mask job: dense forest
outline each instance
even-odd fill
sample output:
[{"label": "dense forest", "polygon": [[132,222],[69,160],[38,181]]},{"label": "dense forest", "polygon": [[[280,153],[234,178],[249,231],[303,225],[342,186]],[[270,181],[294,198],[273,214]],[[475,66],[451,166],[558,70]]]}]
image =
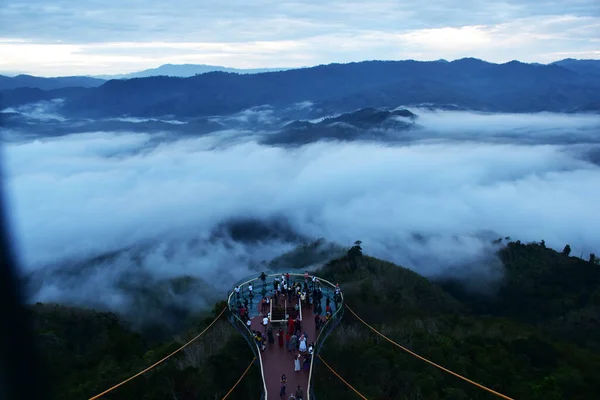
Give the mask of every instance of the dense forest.
[{"label": "dense forest", "polygon": [[[600,390],[600,382],[596,377],[600,364],[600,268],[595,257],[585,260],[570,256],[568,247],[560,252],[547,248],[543,242],[524,244],[517,242],[507,242],[497,254],[504,267],[504,276],[500,282],[484,291],[475,291],[455,280],[431,281],[405,268],[364,255],[355,247],[344,256],[325,264],[316,274],[342,285],[348,305],[369,323],[400,344],[473,380],[516,399],[594,399]],[[37,341],[51,399],[76,399],[89,398],[165,356],[206,327],[223,308],[225,303],[217,303],[191,330],[169,340],[159,343],[131,330],[114,314],[47,304],[36,304],[29,308],[35,323]],[[374,334],[347,311],[342,321],[326,341],[321,352],[322,358],[368,399],[490,399],[494,396],[416,359]],[[221,399],[244,371],[253,357],[247,341],[222,317],[201,339],[159,367],[119,388],[104,398],[110,399]],[[316,361],[314,375],[315,397],[320,400],[358,398],[321,363]],[[229,399],[258,399],[262,386],[258,368],[253,366]]]}]

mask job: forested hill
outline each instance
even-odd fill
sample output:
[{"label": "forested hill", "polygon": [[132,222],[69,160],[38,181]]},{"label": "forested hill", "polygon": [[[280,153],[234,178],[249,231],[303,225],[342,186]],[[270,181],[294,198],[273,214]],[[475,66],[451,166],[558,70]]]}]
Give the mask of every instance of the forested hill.
[{"label": "forested hill", "polygon": [[[600,368],[597,324],[600,308],[600,265],[548,249],[541,243],[525,244],[511,241],[498,252],[505,270],[504,278],[488,293],[475,295],[454,282],[432,282],[409,270],[353,251],[323,266],[316,274],[341,284],[348,303],[356,312],[395,341],[430,359],[474,380],[517,399],[550,400],[567,399],[595,399],[600,388],[597,372]],[[156,344],[131,331],[115,315],[51,305],[37,305],[31,308],[53,398],[70,399],[87,398],[159,359],[207,324],[211,318],[199,319],[197,326],[175,340]],[[487,399],[493,396],[428,365],[375,336],[347,311],[342,322],[328,339],[321,356],[349,382],[369,399]],[[224,320],[217,323],[199,342],[165,365],[117,389],[110,399],[163,399],[167,398],[190,399],[221,398],[243,372],[252,356],[245,340]],[[345,399],[353,394],[321,364],[317,364],[314,373],[315,392],[319,399]],[[261,387],[257,367],[253,369],[232,394],[231,399],[255,398]],[[217,304],[213,313],[223,307]]]},{"label": "forested hill", "polygon": [[551,111],[561,112],[600,111],[600,83],[595,76],[575,71],[559,65],[533,65],[515,61],[503,64],[495,64],[471,58],[449,62],[387,61],[368,61],[357,63],[323,65],[310,68],[247,75],[219,72],[213,72],[187,78],[157,77],[109,81],[97,88],[80,88],[76,90],[35,91],[23,89],[1,91],[5,107],[58,97],[67,99],[62,111],[67,115],[89,117],[130,115],[144,117],[171,115],[182,117],[202,116],[233,113],[250,107],[267,104],[278,107],[305,101],[316,102],[329,109],[349,110],[368,107],[392,107],[425,104],[497,112],[528,112]]},{"label": "forested hill", "polygon": [[106,82],[105,80],[83,76],[78,76],[56,77],[50,78],[27,75],[22,75],[11,77],[0,75],[0,90],[23,88],[35,88],[45,90],[57,89],[67,87],[96,87],[101,85]]}]

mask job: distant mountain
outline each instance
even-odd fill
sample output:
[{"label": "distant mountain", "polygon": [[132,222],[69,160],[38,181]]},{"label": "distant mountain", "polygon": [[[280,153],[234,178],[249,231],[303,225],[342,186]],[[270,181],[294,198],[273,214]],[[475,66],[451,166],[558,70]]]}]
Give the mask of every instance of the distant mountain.
[{"label": "distant mountain", "polygon": [[12,77],[0,75],[0,90],[14,89],[19,88],[35,88],[45,90],[49,90],[70,87],[96,87],[105,83],[105,80],[96,78],[81,76],[74,76],[47,78],[28,75],[19,75]]},{"label": "distant mountain", "polygon": [[381,138],[381,131],[392,129],[395,133],[412,128],[417,115],[408,110],[403,109],[390,111],[371,108],[367,108],[335,117],[326,118],[318,122],[302,121],[295,121],[287,124],[279,134],[267,136],[265,140],[268,144],[304,144],[325,139],[346,140],[353,140],[370,137],[374,134]]},{"label": "distant mountain", "polygon": [[495,64],[472,58],[467,58],[450,62],[388,61],[368,61],[356,63],[320,65],[315,67],[257,74],[240,74],[212,72],[186,78],[164,76],[123,80],[112,80],[99,87],[58,89],[54,92],[18,89],[0,92],[7,107],[47,99],[60,97],[66,99],[61,112],[68,116],[84,118],[130,116],[153,118],[165,115],[184,118],[232,114],[248,108],[269,104],[274,107],[289,107],[301,102],[309,101],[316,107],[343,112],[369,107],[386,108],[424,104],[492,112],[557,112],[600,111],[600,81],[593,76],[576,72],[558,65],[532,65],[514,61],[503,64]]},{"label": "distant mountain", "polygon": [[147,69],[142,71],[124,74],[108,75],[102,75],[96,76],[96,78],[107,79],[121,79],[140,78],[156,76],[190,77],[200,74],[217,71],[222,72],[226,72],[242,74],[247,74],[271,72],[286,70],[286,68],[276,68],[242,69],[230,68],[219,66],[200,64],[165,64],[155,68]]},{"label": "distant mountain", "polygon": [[566,68],[573,71],[584,75],[588,75],[600,78],[600,60],[595,60],[591,59],[587,60],[579,60],[568,58],[552,63],[552,65],[557,65],[561,67]]}]

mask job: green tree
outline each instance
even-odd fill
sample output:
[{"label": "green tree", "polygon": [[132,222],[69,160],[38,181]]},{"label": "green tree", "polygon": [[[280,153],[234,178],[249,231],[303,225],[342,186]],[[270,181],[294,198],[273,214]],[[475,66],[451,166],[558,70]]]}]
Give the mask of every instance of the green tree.
[{"label": "green tree", "polygon": [[359,240],[357,240],[347,253],[350,260],[354,260],[362,256],[362,250],[361,246],[360,246],[362,242]]}]

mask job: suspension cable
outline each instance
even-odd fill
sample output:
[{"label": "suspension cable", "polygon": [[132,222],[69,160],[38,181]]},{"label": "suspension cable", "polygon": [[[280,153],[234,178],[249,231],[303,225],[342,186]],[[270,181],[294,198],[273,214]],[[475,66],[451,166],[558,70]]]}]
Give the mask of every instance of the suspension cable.
[{"label": "suspension cable", "polygon": [[346,308],[361,322],[373,331],[388,341],[411,355],[436,367],[454,376],[493,394],[506,400],[514,400],[514,399],[491,389],[450,370],[435,363],[425,358],[402,346],[381,333],[367,323],[362,319],[345,303]]},{"label": "suspension cable", "polygon": [[336,372],[330,365],[326,363],[320,355],[318,355],[319,358],[329,370],[345,384],[351,389],[360,397],[364,400],[369,400],[364,396]]},{"label": "suspension cable", "polygon": [[119,383],[97,395],[90,398],[89,400],[95,400],[106,394],[130,381],[139,376],[147,372],[168,359],[177,353],[185,348],[205,333],[223,314],[228,307],[224,307],[223,309],[215,319],[199,334],[183,345],[179,348],[155,363],[150,366],[127,379]]},{"label": "suspension cable", "polygon": [[244,377],[248,372],[250,368],[253,364],[256,359],[254,356],[252,360],[244,372],[240,377],[233,387],[232,387],[222,399],[223,400],[225,400],[233,391],[238,385]]}]

